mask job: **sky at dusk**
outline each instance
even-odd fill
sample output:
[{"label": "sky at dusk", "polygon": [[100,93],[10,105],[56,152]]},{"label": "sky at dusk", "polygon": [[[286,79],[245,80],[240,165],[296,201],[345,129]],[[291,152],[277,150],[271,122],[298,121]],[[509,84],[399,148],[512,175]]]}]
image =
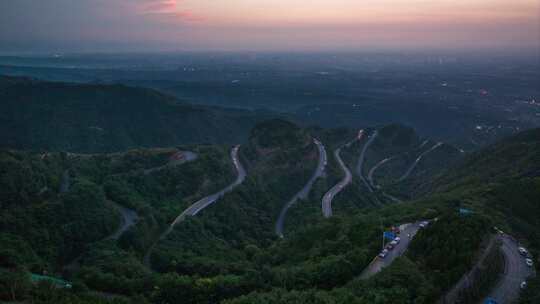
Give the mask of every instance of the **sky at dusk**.
[{"label": "sky at dusk", "polygon": [[0,52],[80,51],[155,51],[194,50],[254,50],[269,51],[292,50],[304,51],[382,49],[534,49],[540,46],[540,0],[312,0],[308,1],[294,0],[39,0],[1,0],[0,5]]}]

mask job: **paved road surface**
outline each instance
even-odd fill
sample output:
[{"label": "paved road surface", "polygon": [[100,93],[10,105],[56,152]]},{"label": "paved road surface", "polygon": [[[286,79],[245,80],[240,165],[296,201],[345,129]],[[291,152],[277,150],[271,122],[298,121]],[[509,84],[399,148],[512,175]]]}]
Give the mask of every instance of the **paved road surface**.
[{"label": "paved road surface", "polygon": [[183,156],[181,159],[173,160],[164,165],[144,170],[144,174],[149,174],[163,169],[166,168],[178,166],[187,162],[190,162],[195,160],[198,158],[198,154],[195,153],[191,151],[178,151],[177,154],[181,154]]},{"label": "paved road surface", "polygon": [[63,172],[59,189],[60,194],[61,193],[66,193],[69,191],[70,187],[70,170],[68,169]]},{"label": "paved road surface", "polygon": [[514,303],[519,298],[520,288],[520,284],[528,278],[535,275],[535,271],[533,267],[528,267],[525,262],[525,258],[519,254],[518,248],[519,244],[511,237],[505,234],[498,237],[502,240],[502,245],[501,249],[505,260],[505,266],[504,273],[499,282],[489,294],[488,298],[492,298],[500,304],[507,304]]},{"label": "paved road surface", "polygon": [[[382,160],[378,163],[371,169],[370,170],[368,174],[368,180],[370,184],[373,188],[380,188],[380,186],[377,186],[374,181],[373,176],[376,170],[383,165],[388,162],[396,158],[398,156],[391,156],[393,157],[389,157]],[[418,149],[420,149],[426,145],[429,141],[430,140],[424,140]],[[384,195],[393,200],[395,200],[400,201],[389,195]],[[412,164],[416,167],[417,162],[416,162]],[[413,167],[411,165],[412,169],[408,168],[412,171]]]},{"label": "paved road surface", "polygon": [[283,238],[283,229],[285,217],[288,210],[298,199],[305,199],[308,195],[316,179],[321,176],[324,172],[325,167],[327,163],[327,158],[326,151],[324,146],[321,142],[316,139],[313,139],[314,143],[317,145],[319,153],[319,161],[316,170],[311,178],[301,191],[300,191],[289,201],[284,205],[277,220],[275,228],[275,232],[279,237]]},{"label": "paved road surface", "polygon": [[420,154],[416,160],[413,163],[405,173],[405,174],[398,179],[400,182],[404,180],[409,177],[409,176],[415,168],[420,161],[421,161],[423,157],[441,146],[444,143],[440,142],[436,144],[429,149]]},{"label": "paved road surface", "polygon": [[459,281],[439,300],[438,304],[454,303],[457,301],[460,294],[464,289],[468,288],[470,284],[469,279],[472,275],[480,266],[483,262],[489,253],[492,247],[497,245],[498,237],[491,237],[485,249],[478,259],[478,261],[470,271],[461,277]]},{"label": "paved road surface", "polygon": [[382,160],[378,163],[372,168],[370,169],[368,173],[368,177],[367,177],[370,184],[373,188],[380,188],[380,187],[376,185],[373,179],[374,172],[380,167],[384,164],[391,160],[395,158],[395,156],[391,156],[393,157],[386,158]]},{"label": "paved road surface", "polygon": [[[116,240],[120,238],[122,234],[126,231],[137,222],[139,218],[137,214],[134,210],[124,207],[112,201],[107,201],[116,207],[121,212],[122,218],[122,224],[110,235],[100,240]],[[63,267],[63,271],[72,271],[81,267],[80,262],[85,253],[83,252],[69,263]]]},{"label": "paved road surface", "polygon": [[[331,203],[334,197],[340,192],[348,185],[352,182],[352,175],[350,171],[344,163],[340,156],[341,147],[334,151],[334,155],[338,162],[341,168],[345,175],[343,179],[334,186],[323,196],[322,203],[322,208],[323,216],[327,218],[332,216],[332,210]],[[347,147],[351,145],[355,141],[361,139],[362,133],[359,133],[359,137],[345,145]]]},{"label": "paved road surface", "polygon": [[241,184],[244,180],[246,176],[246,172],[238,158],[238,154],[239,146],[235,146],[231,152],[231,157],[237,172],[237,179],[230,185],[218,192],[203,198],[193,204],[185,210],[173,221],[169,227],[164,233],[161,238],[163,238],[170,233],[176,224],[184,220],[186,216],[194,216],[207,207],[215,202],[226,193],[231,191],[237,186]]},{"label": "paved road surface", "polygon": [[367,150],[372,143],[378,135],[378,131],[376,130],[371,136],[364,146],[361,152],[357,166],[356,170],[358,175],[366,186],[370,192],[374,192],[372,188],[365,178],[363,174],[363,165],[365,157],[365,154]]},{"label": "paved road surface", "polygon": [[120,205],[114,202],[112,202],[115,207],[119,210],[122,216],[122,223],[113,234],[108,237],[107,239],[111,239],[116,240],[120,238],[122,234],[135,224],[138,220],[139,218],[137,213],[133,210]]},{"label": "paved road surface", "polygon": [[[400,226],[401,233],[400,234],[401,241],[394,249],[389,251],[388,255],[384,259],[382,258],[376,257],[364,270],[360,275],[360,279],[366,279],[381,271],[385,267],[389,266],[393,261],[396,258],[400,256],[405,252],[409,245],[411,240],[416,234],[419,229],[420,222],[415,222],[417,223],[405,224]],[[411,234],[409,239],[408,234]]]},{"label": "paved road surface", "polygon": [[390,200],[395,203],[402,203],[403,201],[383,191],[382,194],[384,197]]},{"label": "paved road surface", "polygon": [[246,172],[239,159],[238,154],[239,149],[240,145],[234,147],[231,151],[231,156],[234,165],[237,172],[237,179],[230,185],[218,192],[203,198],[193,204],[183,211],[170,225],[167,230],[162,233],[158,239],[147,251],[145,255],[143,260],[145,265],[150,266],[150,257],[151,253],[155,247],[159,240],[164,239],[173,230],[175,225],[182,221],[188,216],[194,216],[207,207],[215,202],[220,198],[226,193],[231,191],[237,186],[241,184],[244,180],[246,176]]}]

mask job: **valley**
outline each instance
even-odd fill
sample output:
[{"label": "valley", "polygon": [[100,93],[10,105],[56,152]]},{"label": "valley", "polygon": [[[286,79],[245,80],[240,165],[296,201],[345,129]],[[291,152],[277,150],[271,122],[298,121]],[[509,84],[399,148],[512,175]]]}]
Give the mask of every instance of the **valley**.
[{"label": "valley", "polygon": [[[516,254],[510,236],[530,248],[531,257],[538,257],[537,210],[540,137],[538,129],[523,131],[469,153],[440,138],[432,139],[400,123],[334,128],[308,126],[285,115],[188,104],[153,90],[114,85],[62,84],[4,76],[0,93],[5,110],[0,157],[1,215],[0,286],[13,289],[16,293],[0,293],[2,299],[32,298],[45,293],[61,303],[237,303],[433,303],[450,293],[470,270],[492,271],[493,280],[480,280],[476,274],[465,293],[469,302],[491,297],[503,302],[521,297],[516,281],[529,280],[532,287],[538,285],[534,269],[524,265],[524,258]],[[493,238],[493,226],[504,229],[500,258],[489,246],[490,265],[477,268],[477,259],[487,240]],[[390,246],[392,239],[380,240],[400,226],[400,243]],[[521,295],[524,302],[537,296],[528,287]],[[41,111],[55,114],[56,120],[39,119]],[[58,288],[47,288],[47,282],[68,282]],[[44,283],[30,283],[32,275]],[[37,118],[22,121],[19,117]]]},{"label": "valley", "polygon": [[472,0],[468,1],[378,0],[301,1],[297,0],[0,0],[0,304],[540,304],[540,0]]}]

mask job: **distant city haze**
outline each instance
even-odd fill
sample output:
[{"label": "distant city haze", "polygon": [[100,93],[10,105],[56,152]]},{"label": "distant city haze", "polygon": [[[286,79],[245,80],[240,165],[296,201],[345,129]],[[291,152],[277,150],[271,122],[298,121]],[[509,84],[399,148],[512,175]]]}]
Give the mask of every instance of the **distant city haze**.
[{"label": "distant city haze", "polygon": [[540,0],[312,0],[308,1],[292,0],[75,0],[1,0],[0,5],[0,52],[35,52],[154,51],[307,51],[383,49],[455,49],[538,50],[540,45]]}]

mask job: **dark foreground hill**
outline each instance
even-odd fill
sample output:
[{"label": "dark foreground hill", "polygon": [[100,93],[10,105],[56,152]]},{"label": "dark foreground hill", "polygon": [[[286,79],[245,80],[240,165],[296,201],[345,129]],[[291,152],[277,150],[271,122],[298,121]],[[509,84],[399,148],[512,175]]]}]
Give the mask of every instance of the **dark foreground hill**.
[{"label": "dark foreground hill", "polygon": [[251,128],[260,117],[258,113],[247,111],[190,105],[152,90],[121,85],[76,84],[36,81],[22,78],[0,77],[0,147],[5,148],[82,152],[103,152],[120,151],[136,147],[152,147],[191,143],[236,143],[245,141]]}]

